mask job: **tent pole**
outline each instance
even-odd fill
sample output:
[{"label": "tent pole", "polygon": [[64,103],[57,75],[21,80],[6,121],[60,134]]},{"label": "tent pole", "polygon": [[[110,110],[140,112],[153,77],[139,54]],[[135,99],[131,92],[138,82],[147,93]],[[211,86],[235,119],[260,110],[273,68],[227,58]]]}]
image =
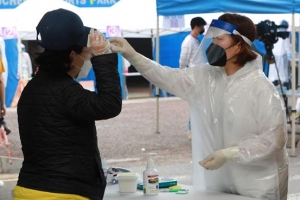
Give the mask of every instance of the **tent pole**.
[{"label": "tent pole", "polygon": [[[300,45],[300,41],[299,43],[300,39],[299,41],[300,37],[300,27],[299,28],[298,26],[298,30],[294,30],[298,32],[298,54],[299,56]],[[298,85],[297,83],[296,86],[296,91],[297,89],[300,84],[299,80],[300,82],[300,71],[298,68],[298,78],[296,78],[297,80]],[[297,41],[296,34],[295,36],[295,41]],[[299,19],[299,26],[300,26],[300,17]],[[299,61],[298,62],[299,64]]]},{"label": "tent pole", "polygon": [[[157,118],[156,123],[156,133],[160,134],[159,119],[159,98],[160,94],[159,89],[156,85],[156,120]],[[156,36],[156,62],[158,62],[159,64],[160,56],[159,58],[160,54],[160,50],[159,45],[160,47],[159,38],[159,15],[157,15],[157,22],[156,33],[157,31]]]},{"label": "tent pole", "polygon": [[291,150],[290,155],[291,157],[295,157],[296,156],[295,145],[295,119],[296,115],[295,102],[296,98],[295,100],[296,81],[295,83],[296,78],[295,61],[295,49],[296,45],[295,40],[296,39],[295,34],[295,15],[293,12],[292,17],[292,64],[291,62],[292,66],[292,113],[291,117],[292,121],[292,129],[291,138],[292,136],[291,143]]}]

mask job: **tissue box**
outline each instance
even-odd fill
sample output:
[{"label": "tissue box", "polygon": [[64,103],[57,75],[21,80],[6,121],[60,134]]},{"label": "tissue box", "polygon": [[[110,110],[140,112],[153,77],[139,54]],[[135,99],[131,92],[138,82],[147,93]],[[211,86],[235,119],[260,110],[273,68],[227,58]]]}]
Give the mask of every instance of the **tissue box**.
[{"label": "tissue box", "polygon": [[[159,188],[166,188],[177,185],[177,180],[168,178],[163,178],[159,180]],[[143,182],[137,184],[137,188],[140,190],[143,190]]]}]

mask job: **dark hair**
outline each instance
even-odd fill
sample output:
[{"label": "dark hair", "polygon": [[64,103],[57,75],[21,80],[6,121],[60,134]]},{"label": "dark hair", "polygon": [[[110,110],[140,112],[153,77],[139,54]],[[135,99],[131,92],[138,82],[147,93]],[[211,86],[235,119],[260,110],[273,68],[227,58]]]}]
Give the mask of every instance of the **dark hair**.
[{"label": "dark hair", "polygon": [[[220,20],[227,22],[236,26],[239,33],[247,38],[252,42],[255,40],[256,36],[256,28],[254,24],[251,19],[248,18],[248,17],[237,14],[236,14],[227,13],[220,16],[219,19]],[[248,62],[253,60],[257,58],[257,54],[252,51],[251,46],[244,41],[242,37],[238,35],[232,34],[231,36],[233,40],[236,44],[240,42],[241,46],[241,50],[238,55],[237,60],[233,63],[243,66]]]},{"label": "dark hair", "polygon": [[84,47],[77,46],[73,46],[67,50],[60,51],[56,51],[45,49],[45,51],[39,54],[37,58],[35,60],[36,64],[39,66],[39,70],[43,71],[54,72],[52,71],[61,72],[68,72],[70,69],[70,63],[72,62],[72,58],[70,56],[71,52],[74,51],[78,54],[82,52]]},{"label": "dark hair", "polygon": [[190,25],[191,25],[191,29],[193,30],[195,26],[202,26],[206,25],[206,21],[202,18],[200,17],[196,17],[192,19]]}]

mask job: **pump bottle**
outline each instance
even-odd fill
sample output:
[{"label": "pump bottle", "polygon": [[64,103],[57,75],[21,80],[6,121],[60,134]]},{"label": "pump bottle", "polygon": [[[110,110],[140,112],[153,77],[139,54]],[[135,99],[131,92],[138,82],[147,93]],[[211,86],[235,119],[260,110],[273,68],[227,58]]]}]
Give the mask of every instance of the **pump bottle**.
[{"label": "pump bottle", "polygon": [[153,159],[151,158],[157,154],[155,153],[149,153],[148,156],[149,156],[146,169],[143,173],[143,189],[144,195],[158,195],[159,193],[159,177],[158,172],[155,168]]}]

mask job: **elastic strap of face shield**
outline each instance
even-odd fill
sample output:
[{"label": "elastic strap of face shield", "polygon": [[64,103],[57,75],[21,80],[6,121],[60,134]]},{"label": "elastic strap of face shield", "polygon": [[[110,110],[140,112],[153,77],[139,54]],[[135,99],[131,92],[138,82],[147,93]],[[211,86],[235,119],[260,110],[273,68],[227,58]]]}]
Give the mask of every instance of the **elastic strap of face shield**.
[{"label": "elastic strap of face shield", "polygon": [[236,30],[234,30],[233,33],[234,35],[238,35],[242,37],[245,42],[251,47],[252,43],[248,38],[242,35]]}]

